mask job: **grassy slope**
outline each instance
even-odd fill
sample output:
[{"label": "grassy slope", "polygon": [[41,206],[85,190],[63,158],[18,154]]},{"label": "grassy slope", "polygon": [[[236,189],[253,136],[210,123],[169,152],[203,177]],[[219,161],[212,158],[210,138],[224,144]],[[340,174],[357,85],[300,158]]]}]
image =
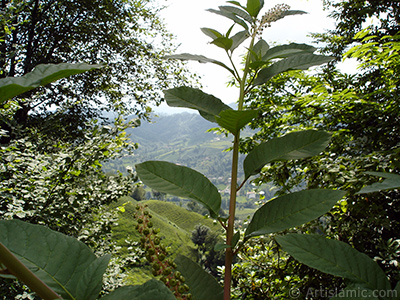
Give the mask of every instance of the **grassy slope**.
[{"label": "grassy slope", "polygon": [[[191,234],[197,224],[202,224],[209,227],[212,231],[217,231],[221,229],[220,225],[215,225],[213,221],[193,212],[187,210],[172,203],[155,200],[150,200],[141,202],[147,204],[149,210],[153,217],[153,223],[155,228],[160,228],[161,230],[159,234],[165,246],[170,247],[173,254],[182,254],[191,258],[192,254],[191,249],[195,248],[190,238]],[[129,197],[124,197],[119,201],[118,205],[124,204],[125,212],[121,214],[117,225],[113,230],[113,237],[117,240],[118,245],[122,247],[122,253],[129,255],[126,249],[127,243],[124,241],[129,238],[138,242],[139,238],[135,228],[135,222],[132,217],[137,202]],[[149,279],[149,273],[142,269],[135,269],[130,272],[127,284],[140,284]]]}]

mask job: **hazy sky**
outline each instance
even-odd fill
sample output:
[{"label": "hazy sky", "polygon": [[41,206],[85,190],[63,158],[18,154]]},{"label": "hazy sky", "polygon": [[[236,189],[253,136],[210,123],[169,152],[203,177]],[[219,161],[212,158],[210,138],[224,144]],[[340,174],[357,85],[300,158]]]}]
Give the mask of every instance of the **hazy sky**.
[{"label": "hazy sky", "polygon": [[[206,11],[209,7],[215,9],[220,5],[226,5],[226,1],[216,0],[202,0],[198,1],[190,0],[159,0],[160,4],[168,6],[161,14],[164,19],[168,29],[177,37],[177,40],[180,45],[178,53],[184,53],[199,54],[228,63],[224,51],[209,43],[211,39],[202,33],[200,27],[206,27],[215,29],[224,34],[232,24],[228,19]],[[281,43],[293,42],[300,43],[311,43],[311,39],[306,36],[311,32],[323,32],[334,27],[334,23],[332,19],[327,18],[328,12],[322,10],[322,0],[285,0],[281,1],[271,0],[266,0],[262,13],[280,3],[284,3],[290,5],[292,10],[302,10],[309,13],[305,15],[288,16],[272,24],[272,26],[264,31],[263,37],[269,44],[274,42]],[[200,64],[196,62],[190,62],[189,66],[191,70],[202,76],[203,91],[214,95],[226,103],[231,103],[237,101],[238,91],[234,88],[226,88],[226,83],[229,78],[229,73],[223,69],[212,64]],[[237,55],[244,53],[240,49],[235,50]],[[247,2],[244,0],[239,0],[243,5]],[[179,112],[175,107],[174,111]],[[166,107],[164,104],[162,110]]]}]

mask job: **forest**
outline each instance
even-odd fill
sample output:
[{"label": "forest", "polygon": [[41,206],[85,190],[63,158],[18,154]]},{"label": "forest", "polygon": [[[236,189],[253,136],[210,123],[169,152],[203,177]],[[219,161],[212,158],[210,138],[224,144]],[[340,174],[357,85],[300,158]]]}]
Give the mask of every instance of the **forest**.
[{"label": "forest", "polygon": [[[296,43],[276,44],[268,42],[268,29],[297,16],[307,19],[307,12],[284,4],[272,6],[265,0],[240,0],[209,8],[208,12],[230,22],[230,28],[200,28],[213,46],[219,49],[220,57],[210,58],[198,53],[180,53],[178,40],[168,29],[160,14],[164,7],[156,0],[3,0],[0,5],[0,218],[0,296],[4,299],[58,299],[91,300],[145,299],[250,300],[273,299],[400,299],[400,135],[400,92],[400,2],[395,0],[321,0],[336,28],[320,33],[311,33],[312,45]],[[237,88],[237,102],[229,105],[202,90],[201,79],[187,61],[193,61],[223,68],[230,86]],[[153,110],[161,104],[190,109],[195,113],[157,117]],[[345,73],[339,66],[356,60],[357,72]]]}]

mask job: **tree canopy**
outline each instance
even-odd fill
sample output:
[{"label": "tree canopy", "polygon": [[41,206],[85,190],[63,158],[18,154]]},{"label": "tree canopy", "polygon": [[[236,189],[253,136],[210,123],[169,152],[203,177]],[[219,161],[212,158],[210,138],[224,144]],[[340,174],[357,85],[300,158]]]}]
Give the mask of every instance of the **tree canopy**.
[{"label": "tree canopy", "polygon": [[395,35],[400,29],[400,3],[395,0],[375,0],[369,1],[359,0],[351,1],[323,0],[324,7],[331,12],[329,16],[335,20],[336,24],[335,28],[324,33],[320,34],[312,34],[317,41],[326,43],[324,49],[328,54],[336,56],[339,61],[342,55],[347,51],[349,45],[353,44],[355,35],[365,27],[367,23],[372,23],[371,28],[371,33],[377,36],[376,40],[386,35]]},{"label": "tree canopy", "polygon": [[[5,31],[0,35],[0,77],[21,76],[28,73],[38,64],[53,63],[78,63],[105,64],[107,67],[97,71],[79,75],[71,79],[58,82],[24,95],[25,101],[19,100],[20,107],[12,118],[17,125],[32,126],[45,130],[51,126],[53,134],[62,128],[56,124],[62,124],[64,136],[79,136],[79,130],[90,118],[98,118],[104,111],[127,114],[145,115],[148,103],[158,104],[161,100],[159,91],[179,82],[183,83],[187,75],[178,62],[162,60],[163,56],[171,52],[174,48],[171,35],[166,30],[158,15],[159,8],[153,0],[139,1],[135,0],[123,1],[114,1],[103,0],[94,2],[87,0],[70,1],[64,0],[41,0],[17,1],[2,1],[1,6]],[[7,123],[6,130],[16,125]]]}]

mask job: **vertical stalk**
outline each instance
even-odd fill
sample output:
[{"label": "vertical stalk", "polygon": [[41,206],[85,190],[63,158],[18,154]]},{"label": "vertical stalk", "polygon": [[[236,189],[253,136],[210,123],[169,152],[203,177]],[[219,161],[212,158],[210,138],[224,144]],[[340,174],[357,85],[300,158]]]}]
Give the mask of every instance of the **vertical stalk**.
[{"label": "vertical stalk", "polygon": [[[226,240],[226,245],[231,247],[226,248],[225,259],[225,266],[224,289],[224,300],[229,300],[230,298],[231,285],[232,273],[233,253],[234,251],[232,243],[234,232],[234,226],[236,206],[237,188],[237,183],[239,147],[240,131],[234,136],[233,149],[232,159],[231,180],[230,195],[229,212],[229,216],[227,225]],[[243,73],[243,76],[239,83],[240,85],[240,92],[238,104],[238,110],[243,110],[243,105],[245,94],[245,89],[246,85],[247,77],[249,70],[250,56],[248,51]],[[252,49],[254,45],[255,34],[253,34],[250,44],[249,49]]]},{"label": "vertical stalk", "polygon": [[40,297],[45,300],[63,299],[57,294],[49,287],[34,274],[23,264],[20,261],[14,254],[10,252],[8,248],[1,243],[0,244],[0,260],[2,264],[6,267],[9,272],[23,282],[34,292]]},{"label": "vertical stalk", "polygon": [[[238,156],[239,140],[240,134],[238,133],[235,137],[233,147],[232,167],[231,174],[230,200],[229,207],[229,215],[227,227],[226,240],[226,245],[232,246],[232,240],[234,233],[234,226],[236,203],[237,181],[238,160]],[[233,251],[233,247],[227,247],[225,255],[225,266],[224,289],[224,300],[230,300],[231,281],[232,273]]]}]

